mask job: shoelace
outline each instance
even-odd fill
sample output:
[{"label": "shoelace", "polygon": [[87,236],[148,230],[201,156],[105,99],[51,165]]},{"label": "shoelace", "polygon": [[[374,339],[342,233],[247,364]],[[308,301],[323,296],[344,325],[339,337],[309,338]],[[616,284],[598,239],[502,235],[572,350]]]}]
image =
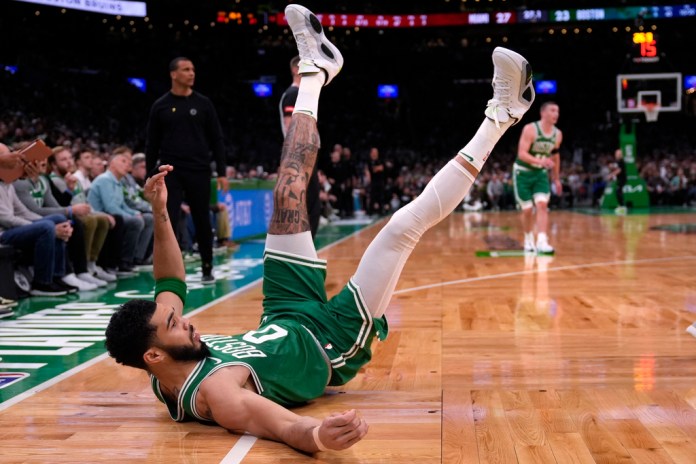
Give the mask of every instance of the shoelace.
[{"label": "shoelace", "polygon": [[299,33],[295,35],[295,39],[297,44],[299,54],[301,58],[311,58],[312,54],[311,55],[310,49],[307,43],[305,34]]},{"label": "shoelace", "polygon": [[509,108],[510,102],[510,80],[501,77],[497,75],[495,75],[493,80],[494,98],[489,100],[487,106],[493,107],[494,122],[499,130],[500,126],[498,116],[498,112],[499,106],[506,109]]}]

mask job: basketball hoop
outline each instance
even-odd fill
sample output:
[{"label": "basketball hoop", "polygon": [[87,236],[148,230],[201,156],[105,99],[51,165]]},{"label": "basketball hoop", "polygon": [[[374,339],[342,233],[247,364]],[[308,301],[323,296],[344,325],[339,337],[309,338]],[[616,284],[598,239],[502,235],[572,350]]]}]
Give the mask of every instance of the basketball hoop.
[{"label": "basketball hoop", "polygon": [[658,119],[660,106],[656,103],[652,102],[645,102],[641,104],[647,122],[656,122]]}]

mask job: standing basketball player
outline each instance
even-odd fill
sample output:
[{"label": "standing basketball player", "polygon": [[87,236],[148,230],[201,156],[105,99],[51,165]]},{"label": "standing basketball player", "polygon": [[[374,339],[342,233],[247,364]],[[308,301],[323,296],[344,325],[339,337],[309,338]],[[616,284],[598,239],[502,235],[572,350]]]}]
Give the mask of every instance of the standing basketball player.
[{"label": "standing basketball player", "polygon": [[[518,155],[513,167],[513,177],[515,196],[518,204],[522,210],[522,221],[524,233],[524,252],[554,253],[554,248],[548,243],[548,205],[550,197],[549,170],[553,180],[557,196],[562,194],[562,186],[560,180],[560,160],[559,149],[562,142],[562,132],[555,126],[559,117],[559,106],[553,102],[546,102],[540,107],[541,120],[528,124],[523,128],[518,147]],[[534,207],[536,207],[536,242],[534,236]]]},{"label": "standing basketball player", "polygon": [[318,258],[309,229],[305,195],[320,145],[316,114],[320,92],[339,72],[344,61],[339,51],[325,38],[318,18],[305,8],[293,3],[284,10],[300,51],[300,92],[283,148],[274,196],[274,209],[266,241],[263,283],[263,314],[259,328],[240,335],[200,335],[182,313],[186,292],[181,257],[169,250],[177,244],[166,212],[167,187],[163,179],[172,173],[171,166],[160,166],[160,173],[149,179],[144,190],[156,214],[154,261],[155,301],[131,300],[113,314],[106,332],[106,348],[118,362],[148,371],[155,394],[168,408],[175,421],[196,420],[282,442],[305,452],[347,449],[367,434],[367,424],[355,410],[332,414],[322,420],[299,415],[287,408],[322,396],[326,385],[344,385],[372,358],[371,343],[374,338],[384,339],[389,331],[384,314],[405,263],[423,234],[450,214],[468,193],[493,147],[508,128],[520,120],[534,99],[530,66],[521,55],[498,47],[493,53],[494,73],[494,94],[485,111],[486,117],[471,141],[435,175],[419,197],[395,213],[366,250],[352,279],[329,301],[325,289],[326,261]]},{"label": "standing basketball player", "polygon": [[[292,83],[281,96],[280,105],[281,127],[284,138],[288,131],[297,100],[300,87],[300,78],[299,69],[300,57],[295,55],[290,62],[290,66],[291,74],[293,79]],[[311,177],[307,191],[307,206],[309,217],[311,235],[314,239],[317,233],[321,216],[320,187],[318,177],[316,165]]]}]

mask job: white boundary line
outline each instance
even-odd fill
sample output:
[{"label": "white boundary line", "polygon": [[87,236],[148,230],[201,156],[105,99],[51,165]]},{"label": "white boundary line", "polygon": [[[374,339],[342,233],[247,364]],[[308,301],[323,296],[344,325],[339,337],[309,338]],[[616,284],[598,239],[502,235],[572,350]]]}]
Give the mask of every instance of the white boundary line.
[{"label": "white boundary line", "polygon": [[254,436],[246,434],[239,438],[235,444],[224,458],[220,462],[220,464],[236,464],[240,463],[248,453],[257,440],[258,439]]},{"label": "white boundary line", "polygon": [[80,372],[85,369],[94,365],[108,357],[108,353],[104,353],[57,376],[45,382],[40,384],[34,388],[18,395],[0,404],[0,411],[2,411],[36,394],[54,385],[67,378]]},{"label": "white boundary line", "polygon": [[[605,267],[624,264],[643,264],[647,263],[696,259],[696,256],[690,255],[685,256],[635,260],[624,260],[574,265],[562,266],[548,269],[547,272],[551,272],[578,269],[597,267]],[[410,288],[400,290],[393,293],[395,295],[434,288],[487,280],[537,273],[539,270],[527,270],[469,278],[426,285]]]}]

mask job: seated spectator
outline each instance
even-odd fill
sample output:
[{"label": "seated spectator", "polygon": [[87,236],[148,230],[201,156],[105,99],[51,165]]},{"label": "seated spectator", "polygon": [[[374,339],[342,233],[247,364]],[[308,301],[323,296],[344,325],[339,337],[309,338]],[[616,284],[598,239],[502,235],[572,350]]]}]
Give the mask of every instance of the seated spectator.
[{"label": "seated spectator", "polygon": [[116,217],[120,217],[123,224],[123,236],[118,265],[116,272],[122,276],[134,275],[134,269],[133,265],[137,244],[152,237],[144,237],[142,233],[145,227],[145,223],[141,213],[131,208],[126,204],[122,185],[120,182],[128,172],[130,165],[128,157],[122,154],[113,154],[110,159],[108,170],[93,180],[88,196],[89,205],[96,211],[106,213]]},{"label": "seated spectator", "polygon": [[41,216],[61,215],[69,219],[73,228],[73,232],[67,243],[68,258],[66,262],[67,272],[62,278],[63,282],[80,290],[93,290],[97,288],[97,284],[90,281],[89,277],[82,279],[75,274],[87,275],[87,265],[84,240],[84,229],[81,222],[73,220],[73,216],[81,216],[89,213],[89,205],[80,205],[64,207],[59,204],[52,194],[50,186],[51,183],[46,174],[47,160],[28,164],[26,168],[27,176],[14,182],[15,192],[20,201],[31,211]]},{"label": "seated spectator", "polygon": [[[105,213],[93,212],[87,201],[87,196],[81,184],[73,173],[75,169],[72,155],[67,148],[60,146],[53,149],[53,154],[49,159],[49,177],[53,194],[56,199],[61,206],[72,206],[74,218],[82,223],[84,231],[85,250],[87,257],[87,273],[77,275],[80,279],[103,286],[108,282],[116,281],[116,276],[107,272],[96,264],[110,229],[117,225],[114,217]],[[81,209],[88,210],[87,214],[78,214]]]},{"label": "seated spectator", "polygon": [[84,150],[76,153],[74,158],[76,169],[73,173],[81,186],[82,190],[86,193],[89,189],[91,185],[91,166],[95,155],[90,151]]},{"label": "seated spectator", "polygon": [[[72,233],[72,228],[69,221],[62,215],[52,215],[43,217],[27,209],[17,197],[13,185],[0,181],[0,244],[12,246],[23,251],[29,255],[33,255],[34,274],[30,291],[30,295],[58,296],[74,292],[76,288],[64,283],[61,278],[65,273],[65,243],[70,237]],[[10,153],[6,145],[0,144],[0,160]],[[11,163],[11,159],[3,159],[3,165]]]},{"label": "seated spectator", "polygon": [[152,264],[152,259],[151,255],[152,249],[151,244],[153,236],[153,218],[151,205],[145,200],[142,193],[144,191],[131,174],[132,168],[132,151],[127,147],[123,146],[117,148],[113,151],[113,155],[120,154],[126,157],[128,161],[128,171],[120,181],[123,188],[125,202],[128,207],[140,213],[144,223],[144,226],[138,241],[134,256],[134,265],[143,265]]},{"label": "seated spectator", "polygon": [[144,153],[138,153],[133,156],[132,161],[132,165],[131,174],[133,178],[140,187],[144,186],[147,177],[146,164],[146,158]]},{"label": "seated spectator", "polygon": [[102,174],[106,172],[108,164],[109,164],[107,160],[99,154],[95,153],[90,164],[89,173],[89,178],[93,181],[97,177]]}]

